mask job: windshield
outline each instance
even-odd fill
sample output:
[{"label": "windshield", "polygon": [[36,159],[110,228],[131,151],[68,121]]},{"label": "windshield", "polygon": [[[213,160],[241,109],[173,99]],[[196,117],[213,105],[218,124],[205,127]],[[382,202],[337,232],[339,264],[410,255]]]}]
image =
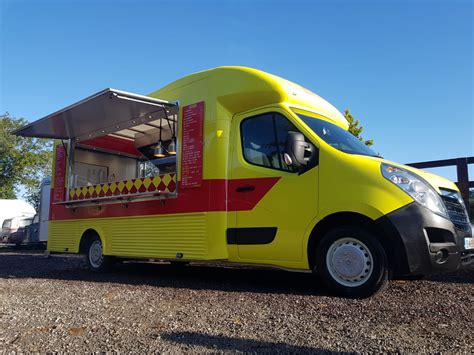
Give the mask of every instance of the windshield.
[{"label": "windshield", "polygon": [[346,153],[379,157],[380,156],[353,135],[340,127],[327,121],[304,115],[298,113],[298,115],[313,131],[315,133],[327,143],[331,146]]},{"label": "windshield", "polygon": [[23,219],[19,220],[18,225],[18,227],[24,227],[30,225],[32,222],[33,218],[29,218],[27,219]]}]

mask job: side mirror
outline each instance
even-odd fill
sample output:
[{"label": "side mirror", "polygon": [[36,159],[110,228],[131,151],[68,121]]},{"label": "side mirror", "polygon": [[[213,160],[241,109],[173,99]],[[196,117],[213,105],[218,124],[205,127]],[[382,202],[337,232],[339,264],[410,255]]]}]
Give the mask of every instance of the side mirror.
[{"label": "side mirror", "polygon": [[287,136],[284,157],[285,164],[300,169],[300,173],[308,170],[317,164],[317,151],[313,144],[306,142],[303,134],[299,132],[289,131]]}]

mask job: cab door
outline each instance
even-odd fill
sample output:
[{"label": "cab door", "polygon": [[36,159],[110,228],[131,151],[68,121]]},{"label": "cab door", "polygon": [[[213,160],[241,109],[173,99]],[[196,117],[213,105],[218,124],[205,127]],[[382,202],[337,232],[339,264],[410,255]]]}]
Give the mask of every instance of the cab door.
[{"label": "cab door", "polygon": [[[231,179],[228,187],[229,201],[229,211],[234,210],[236,215],[236,228],[230,228],[227,233],[228,243],[237,245],[239,261],[270,263],[291,267],[306,260],[306,248],[303,244],[307,228],[318,212],[318,165],[301,174],[294,168],[285,164],[284,154],[288,131],[294,131],[304,133],[304,129],[299,122],[295,122],[285,110],[277,107],[271,109],[255,111],[234,116],[232,123],[232,136],[230,168]],[[315,148],[318,155],[317,142],[311,142]]]}]

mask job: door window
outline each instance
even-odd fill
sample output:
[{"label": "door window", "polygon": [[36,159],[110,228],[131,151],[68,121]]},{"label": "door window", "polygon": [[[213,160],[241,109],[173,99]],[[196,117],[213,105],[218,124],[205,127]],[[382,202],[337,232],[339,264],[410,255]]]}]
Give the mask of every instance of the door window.
[{"label": "door window", "polygon": [[242,121],[241,126],[241,134],[243,151],[243,155],[246,161],[254,165],[280,170],[294,172],[295,168],[286,165],[283,158],[283,154],[285,150],[286,139],[289,131],[293,131],[298,132],[298,129],[285,117],[278,113],[267,113],[261,115],[250,117]]}]

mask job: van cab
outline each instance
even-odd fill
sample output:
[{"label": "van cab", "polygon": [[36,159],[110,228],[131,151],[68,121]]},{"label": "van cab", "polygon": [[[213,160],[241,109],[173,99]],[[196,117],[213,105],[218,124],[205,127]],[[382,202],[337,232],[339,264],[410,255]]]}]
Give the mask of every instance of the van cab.
[{"label": "van cab", "polygon": [[244,67],[219,67],[182,78],[147,96],[143,96],[113,89],[107,89],[18,130],[15,134],[58,139],[55,150],[47,249],[51,252],[84,253],[91,271],[104,271],[119,258],[150,258],[173,261],[221,261],[226,263],[273,266],[286,269],[319,273],[323,281],[337,293],[349,297],[366,297],[383,288],[390,275],[422,275],[435,272],[454,271],[474,261],[474,244],[467,212],[457,186],[447,179],[382,158],[348,132],[348,122],[336,108],[318,95],[292,82],[258,70]]}]

